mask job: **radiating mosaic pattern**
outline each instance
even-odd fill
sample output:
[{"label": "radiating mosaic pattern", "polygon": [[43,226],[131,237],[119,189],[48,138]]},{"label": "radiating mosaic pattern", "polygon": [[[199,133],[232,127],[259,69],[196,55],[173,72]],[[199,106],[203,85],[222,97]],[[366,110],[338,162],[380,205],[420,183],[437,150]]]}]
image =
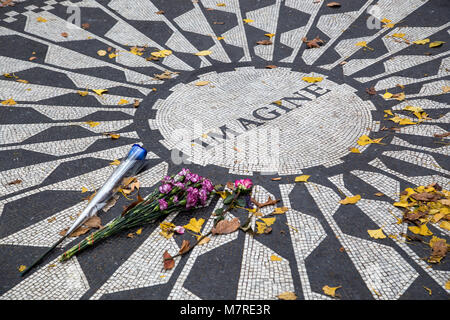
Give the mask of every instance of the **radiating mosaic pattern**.
[{"label": "radiating mosaic pattern", "polygon": [[[448,190],[450,179],[448,138],[436,138],[450,130],[448,115],[450,7],[447,1],[408,0],[342,1],[339,8],[328,7],[326,1],[298,0],[225,0],[220,2],[209,0],[84,0],[74,1],[15,1],[15,6],[0,7],[0,101],[14,99],[15,105],[0,104],[0,299],[238,299],[276,299],[283,291],[295,292],[299,299],[314,300],[333,299],[322,292],[323,286],[338,287],[341,299],[448,299],[450,291],[444,287],[450,278],[448,257],[433,266],[426,262],[431,250],[397,237],[371,239],[366,230],[382,228],[387,235],[410,234],[406,224],[396,224],[402,212],[393,205],[403,189],[436,182]],[[175,256],[184,240],[195,240],[190,234],[164,239],[156,225],[144,227],[141,234],[131,238],[122,233],[62,264],[56,260],[61,251],[81,240],[68,238],[37,268],[22,279],[17,268],[29,264],[59,238],[59,234],[86,205],[84,187],[91,192],[101,186],[115,168],[110,162],[123,157],[134,142],[149,149],[148,166],[138,177],[144,195],[164,176],[188,167],[220,184],[241,177],[251,177],[255,184],[252,196],[261,203],[270,197],[281,202],[261,209],[262,217],[269,217],[275,207],[287,207],[285,214],[277,215],[271,233],[255,236],[240,231],[228,235],[212,236],[208,243],[195,247],[189,254],[175,259],[175,269],[163,270],[162,257],[164,250]],[[223,206],[222,200],[214,199],[209,206],[190,213],[174,213],[165,219],[177,225],[186,225],[192,217],[206,219],[201,231],[206,234],[213,225],[212,211]],[[389,110],[413,121],[415,116],[402,110],[409,105],[422,107],[430,118],[419,125],[404,126],[399,130],[385,130],[393,126],[384,111]],[[98,213],[104,224],[113,219],[129,201],[122,197],[109,211]],[[358,145],[356,140],[363,135],[382,139],[382,144]],[[447,42],[437,48],[412,43],[427,38]],[[358,194],[363,198],[355,205],[340,205],[341,198]],[[448,230],[431,224],[433,234],[450,242]],[[308,48],[303,40],[318,37],[325,42],[317,48]],[[228,217],[246,221],[250,212],[236,209]],[[171,50],[172,55],[150,60],[150,51]],[[382,98],[385,92],[407,94],[404,101]],[[295,183],[294,178],[301,174],[311,175],[307,183]],[[142,55],[131,52],[133,46],[146,47]],[[320,82],[308,83],[302,77],[322,77]],[[104,133],[119,133],[121,138],[114,140]],[[167,80],[156,76],[168,71],[172,74]],[[103,89],[109,92],[98,96],[92,89]],[[378,92],[373,96],[365,91],[371,86]],[[256,43],[270,38],[270,46]],[[251,226],[255,228],[257,217],[251,217]],[[201,51],[210,51],[209,55],[195,55]]]}]

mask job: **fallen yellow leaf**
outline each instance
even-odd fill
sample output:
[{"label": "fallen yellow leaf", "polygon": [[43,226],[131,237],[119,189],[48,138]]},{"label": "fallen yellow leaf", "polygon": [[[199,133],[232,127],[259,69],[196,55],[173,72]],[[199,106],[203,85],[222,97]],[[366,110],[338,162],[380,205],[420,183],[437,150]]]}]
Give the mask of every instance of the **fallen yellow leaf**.
[{"label": "fallen yellow leaf", "polygon": [[342,287],[343,286],[334,287],[330,287],[327,285],[325,285],[322,289],[325,294],[330,296],[335,297],[336,295],[336,290]]},{"label": "fallen yellow leaf", "polygon": [[407,111],[416,112],[423,112],[423,109],[421,107],[417,107],[408,105],[406,106],[405,106],[403,110]]},{"label": "fallen yellow leaf", "polygon": [[88,91],[77,91],[80,96],[86,96],[90,93]]},{"label": "fallen yellow leaf", "polygon": [[97,53],[99,56],[105,56],[107,53],[107,51],[105,50],[98,50]]},{"label": "fallen yellow leaf", "polygon": [[295,182],[307,182],[307,181],[310,177],[310,175],[303,175],[295,177]]},{"label": "fallen yellow leaf", "polygon": [[427,224],[423,224],[419,226],[421,227],[413,226],[407,228],[413,233],[425,236],[429,236],[434,234],[428,229],[429,228],[425,225]]},{"label": "fallen yellow leaf", "polygon": [[89,191],[87,188],[83,187],[82,186],[82,191],[80,192],[84,193]]},{"label": "fallen yellow leaf", "polygon": [[388,92],[387,90],[383,95],[383,98],[386,99],[390,99],[393,95],[393,94]]},{"label": "fallen yellow leaf", "polygon": [[112,165],[119,165],[120,164],[120,160],[114,159],[116,160],[114,160],[108,164]]},{"label": "fallen yellow leaf", "polygon": [[11,98],[12,99],[8,99],[1,102],[2,105],[8,105],[10,106],[18,104]]},{"label": "fallen yellow leaf", "polygon": [[382,239],[386,238],[385,234],[383,232],[381,227],[380,229],[372,230],[367,230],[367,231],[370,236],[371,237],[375,239]]},{"label": "fallen yellow leaf", "polygon": [[387,119],[389,120],[399,124],[400,125],[414,125],[418,123],[406,118],[402,118],[398,116],[396,116],[392,118]]},{"label": "fallen yellow leaf", "polygon": [[280,294],[277,297],[282,300],[296,300],[297,298],[296,294],[293,292],[284,292]]},{"label": "fallen yellow leaf", "polygon": [[246,23],[254,22],[254,20],[250,19],[244,19],[242,20]]},{"label": "fallen yellow leaf", "polygon": [[402,38],[407,34],[401,33],[396,33],[392,34],[392,37]]},{"label": "fallen yellow leaf", "polygon": [[321,82],[323,79],[323,77],[304,77],[301,79],[309,83]]},{"label": "fallen yellow leaf", "polygon": [[260,220],[261,220],[268,226],[272,225],[276,220],[276,218],[260,218]]},{"label": "fallen yellow leaf", "polygon": [[352,153],[361,153],[361,151],[359,149],[355,148],[351,148],[350,151]]},{"label": "fallen yellow leaf", "polygon": [[370,138],[366,135],[364,135],[360,137],[357,142],[358,145],[364,146],[368,144],[376,143],[380,144],[382,143],[380,143],[383,138],[373,139]]},{"label": "fallen yellow leaf", "polygon": [[186,229],[188,229],[197,233],[200,233],[201,228],[205,220],[201,218],[198,220],[195,218],[191,218],[189,223],[183,227]]},{"label": "fallen yellow leaf", "polygon": [[270,260],[273,261],[282,261],[283,259],[275,255],[271,255]]},{"label": "fallen yellow leaf", "polygon": [[450,222],[447,221],[443,221],[439,226],[444,229],[449,230],[450,230]]},{"label": "fallen yellow leaf", "polygon": [[289,208],[287,207],[277,207],[277,209],[276,207],[272,213],[275,214],[283,214],[289,210]]},{"label": "fallen yellow leaf", "polygon": [[105,93],[106,93],[109,91],[105,89],[92,89],[92,91],[101,96]]},{"label": "fallen yellow leaf", "polygon": [[101,122],[88,121],[84,123],[88,124],[90,127],[95,127],[99,125],[100,123]]},{"label": "fallen yellow leaf", "polygon": [[163,58],[167,56],[172,54],[172,51],[170,50],[159,50],[161,51],[153,52],[151,54],[152,56],[160,58]]},{"label": "fallen yellow leaf", "polygon": [[352,197],[348,197],[348,196],[344,199],[339,202],[340,203],[345,205],[348,204],[354,204],[358,202],[361,198],[361,196],[360,195],[356,195]]},{"label": "fallen yellow leaf", "polygon": [[270,39],[276,35],[272,33],[267,33],[264,35],[270,38],[268,39]]},{"label": "fallen yellow leaf", "polygon": [[204,50],[205,51],[200,51],[196,53],[195,54],[195,55],[200,56],[206,56],[212,54],[212,51]]},{"label": "fallen yellow leaf", "polygon": [[138,235],[140,235],[142,232],[142,228],[141,228],[137,230],[136,233]]},{"label": "fallen yellow leaf", "polygon": [[198,86],[202,86],[206,85],[210,83],[210,81],[198,81],[200,82],[196,82],[195,85]]},{"label": "fallen yellow leaf", "polygon": [[430,42],[430,39],[428,38],[426,39],[413,41],[414,44],[423,45]]},{"label": "fallen yellow leaf", "polygon": [[24,265],[20,265],[18,269],[20,272],[24,271],[26,268],[26,266]]},{"label": "fallen yellow leaf", "polygon": [[47,20],[46,19],[42,17],[38,17],[36,20],[39,22],[47,22]]},{"label": "fallen yellow leaf", "polygon": [[434,41],[433,43],[432,41],[429,45],[430,48],[437,47],[438,47],[445,43],[444,41]]},{"label": "fallen yellow leaf", "polygon": [[118,103],[119,105],[128,104],[129,102],[129,101],[125,99],[121,99]]}]

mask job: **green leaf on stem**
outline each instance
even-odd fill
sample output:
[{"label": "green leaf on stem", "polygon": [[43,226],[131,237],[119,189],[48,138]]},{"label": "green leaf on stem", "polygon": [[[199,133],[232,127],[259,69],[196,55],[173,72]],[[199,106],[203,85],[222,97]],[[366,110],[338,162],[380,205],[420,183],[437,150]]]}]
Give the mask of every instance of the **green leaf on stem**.
[{"label": "green leaf on stem", "polygon": [[234,199],[234,195],[233,194],[229,194],[224,200],[223,203],[226,205],[230,204],[233,200]]}]

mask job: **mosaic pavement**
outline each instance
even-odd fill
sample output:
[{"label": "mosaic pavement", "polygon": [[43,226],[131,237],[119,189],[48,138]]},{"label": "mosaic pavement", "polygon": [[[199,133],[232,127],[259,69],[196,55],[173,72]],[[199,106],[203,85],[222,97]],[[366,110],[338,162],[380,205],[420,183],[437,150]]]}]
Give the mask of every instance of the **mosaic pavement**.
[{"label": "mosaic pavement", "polygon": [[[325,6],[330,1],[290,0],[219,1],[205,0],[138,0],[22,1],[0,8],[0,74],[11,73],[19,78],[0,78],[0,100],[14,99],[17,105],[0,105],[0,299],[277,299],[278,293],[294,291],[300,300],[332,299],[323,293],[322,286],[339,286],[340,299],[448,299],[450,291],[444,288],[450,277],[449,257],[432,267],[424,260],[429,254],[428,248],[396,238],[372,239],[366,230],[382,228],[386,234],[410,233],[406,224],[395,224],[402,211],[392,206],[402,189],[436,182],[449,189],[448,140],[433,137],[449,131],[448,112],[449,62],[449,1],[405,0],[342,0],[339,8]],[[69,238],[39,267],[22,279],[17,267],[29,264],[59,238],[59,233],[86,204],[81,188],[98,189],[115,168],[109,162],[123,157],[134,142],[147,147],[149,168],[139,175],[142,193],[146,195],[161,178],[186,166],[220,184],[239,177],[251,177],[255,183],[252,197],[264,203],[268,196],[282,200],[276,205],[290,208],[284,215],[278,215],[271,234],[254,237],[242,232],[213,237],[209,243],[197,247],[188,255],[176,259],[176,268],[164,271],[161,260],[162,252],[177,253],[183,239],[193,239],[189,234],[165,240],[155,226],[146,226],[140,235],[131,239],[120,234],[62,264],[56,261],[63,248],[80,240]],[[400,131],[382,130],[393,126],[382,111],[389,109],[399,113],[407,105],[420,106],[433,118],[416,126],[403,126]],[[202,230],[207,232],[213,224],[212,209],[222,207],[221,200],[214,200],[209,208],[186,214],[173,214],[166,219],[182,226],[194,217],[206,219]],[[114,218],[128,201],[122,197],[111,210],[99,214],[104,223]],[[448,42],[437,48],[411,43],[426,38]],[[358,145],[356,140],[363,135],[381,139],[384,144]],[[351,206],[338,204],[342,197],[361,194],[362,200]],[[312,39],[317,36],[325,42],[321,47],[308,49],[302,38]],[[172,50],[172,54],[157,60],[146,59],[153,50]],[[449,231],[432,224],[431,232],[449,242]],[[381,97],[385,92],[406,94],[405,102]],[[87,89],[108,89],[108,94],[80,96]],[[143,56],[130,52],[131,46],[148,46]],[[294,177],[304,173],[311,176],[307,183],[294,183]],[[305,76],[323,77],[323,81],[312,84],[301,80]],[[117,55],[98,56],[97,51],[110,47]],[[174,72],[169,80],[154,78],[167,70]],[[113,140],[103,132],[120,133],[120,139]],[[247,212],[235,211],[231,214],[245,220]],[[265,217],[273,211],[274,205],[261,209]],[[257,41],[268,40],[271,33],[272,45],[260,45]],[[369,96],[365,88],[374,87],[378,94]],[[200,56],[194,53],[211,50],[210,55]],[[209,81],[207,85],[197,86],[198,81]],[[358,148],[360,153],[350,153],[350,148]],[[270,261],[273,254],[282,260]],[[91,127],[88,121],[100,123]]]}]

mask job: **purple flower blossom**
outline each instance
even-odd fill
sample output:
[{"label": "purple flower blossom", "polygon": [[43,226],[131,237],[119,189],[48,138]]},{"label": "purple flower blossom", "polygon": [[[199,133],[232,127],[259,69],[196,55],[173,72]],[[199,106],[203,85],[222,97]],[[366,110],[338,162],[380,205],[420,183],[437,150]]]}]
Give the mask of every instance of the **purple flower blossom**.
[{"label": "purple flower blossom", "polygon": [[185,190],[185,185],[181,182],[177,182],[173,185],[176,187],[177,187],[182,190]]},{"label": "purple flower blossom", "polygon": [[168,205],[167,203],[164,199],[160,199],[158,200],[159,202],[159,206],[160,210],[164,210],[167,209]]},{"label": "purple flower blossom", "polygon": [[186,175],[186,179],[187,179],[192,182],[195,183],[199,182],[201,177],[197,174],[190,173]]},{"label": "purple flower blossom", "polygon": [[206,203],[208,199],[209,192],[208,192],[204,189],[202,188],[199,192],[199,197],[202,205],[204,206]]},{"label": "purple flower blossom", "polygon": [[184,168],[177,174],[180,176],[185,176],[190,173],[190,170],[185,168]]},{"label": "purple flower blossom", "polygon": [[176,194],[173,198],[173,202],[176,203],[180,202],[179,201],[178,197]]},{"label": "purple flower blossom", "polygon": [[186,208],[190,208],[196,206],[197,202],[198,202],[199,190],[195,188],[191,187],[189,187],[187,191],[187,194],[186,201],[187,199]]},{"label": "purple flower blossom", "polygon": [[204,179],[202,183],[202,188],[206,190],[208,193],[212,191],[214,188],[214,187],[209,179]]},{"label": "purple flower blossom", "polygon": [[160,193],[165,194],[169,193],[172,189],[172,186],[169,184],[165,184],[159,187],[159,189]]}]

